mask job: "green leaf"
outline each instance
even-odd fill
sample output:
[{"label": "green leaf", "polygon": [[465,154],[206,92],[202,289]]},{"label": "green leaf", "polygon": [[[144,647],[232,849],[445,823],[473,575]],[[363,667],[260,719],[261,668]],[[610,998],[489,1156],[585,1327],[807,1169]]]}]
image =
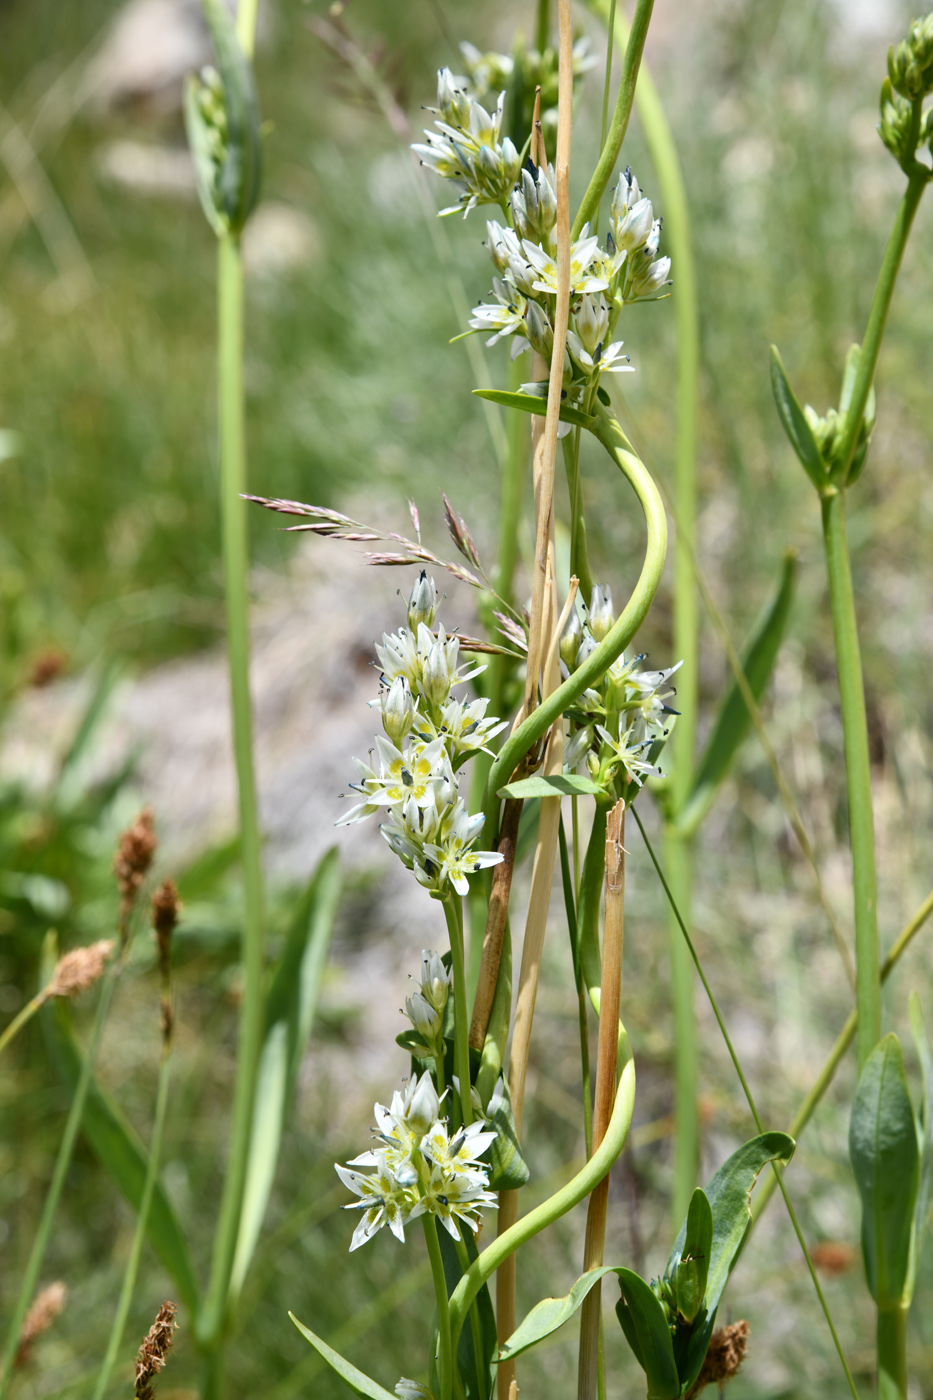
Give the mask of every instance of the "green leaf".
[{"label": "green leaf", "polygon": [[921,1159],[920,1180],[915,1217],[915,1249],[914,1264],[916,1268],[924,1244],[926,1232],[931,1224],[931,1208],[933,1204],[933,1059],[925,1029],[919,997],[914,989],[909,997],[909,1014],[912,1033],[921,1067],[923,1091],[919,1125],[919,1136]]},{"label": "green leaf", "polygon": [[267,996],[265,1035],[259,1061],[250,1143],[237,1241],[230,1282],[230,1297],[235,1299],[241,1288],[260,1232],[276,1171],[283,1128],[300,1065],[307,1044],[318,1000],[340,891],[340,875],[337,850],[333,849],[324,856],[300,900],[281,959]]},{"label": "green leaf", "polygon": [[[516,409],[544,417],[547,411],[547,399],[539,396],[496,390],[472,390],[473,394],[504,407]],[[587,428],[591,428],[596,419],[568,406],[562,406],[560,412],[561,421]]]},{"label": "green leaf", "polygon": [[777,347],[771,346],[771,378],[773,394],[782,426],[798,458],[818,490],[822,491],[827,484],[827,472],[819,446],[788,380]]},{"label": "green leaf", "polygon": [[345,1382],[356,1394],[368,1400],[397,1400],[396,1396],[386,1390],[355,1367],[298,1320],[290,1311],[288,1316],[301,1334],[317,1351],[323,1359]]},{"label": "green leaf", "polygon": [[648,1400],[674,1400],[681,1394],[681,1383],[674,1357],[670,1328],[662,1305],[650,1286],[636,1273],[624,1268],[617,1268],[623,1296],[616,1306],[617,1315],[627,1340],[646,1375]]},{"label": "green leaf", "polygon": [[518,1140],[507,1083],[500,1077],[487,1109],[487,1124],[497,1130],[497,1138],[484,1155],[483,1160],[489,1170],[489,1188],[496,1191],[518,1189],[528,1183],[530,1171],[522,1153]]},{"label": "green leaf", "polygon": [[511,783],[498,790],[497,796],[501,798],[531,798],[560,796],[593,795],[602,795],[606,792],[603,787],[588,778],[572,774],[549,776],[537,775]]},{"label": "green leaf", "polygon": [[[144,1187],[148,1158],[145,1148],[117,1106],[91,1077],[82,1120],[82,1131],[94,1154],[132,1208],[138,1210]],[[147,1235],[151,1246],[172,1278],[180,1302],[196,1317],[199,1305],[199,1288],[189,1254],[186,1236],[160,1183],[156,1180],[147,1223]],[[70,1009],[60,998],[43,1009],[43,1019],[49,1041],[51,1057],[62,1082],[73,1092],[81,1073],[83,1055],[72,1031]]]},{"label": "green leaf", "polygon": [[616,1271],[611,1267],[600,1267],[589,1271],[576,1280],[568,1294],[561,1297],[543,1299],[529,1312],[512,1335],[500,1349],[498,1361],[511,1360],[531,1348],[560,1328],[573,1316],[595,1284],[608,1274]]},{"label": "green leaf", "polygon": [[686,1322],[692,1323],[704,1304],[713,1240],[713,1217],[709,1199],[701,1188],[695,1188],[688,1211],[685,1240],[681,1256],[674,1273],[674,1288],[678,1312]]},{"label": "green leaf", "polygon": [[[474,1302],[479,1312],[481,1355],[479,1365],[482,1381],[478,1378],[474,1347],[472,1322],[468,1319],[461,1332],[457,1346],[456,1367],[462,1383],[465,1400],[479,1400],[490,1395],[494,1388],[493,1364],[497,1348],[497,1331],[495,1315],[487,1285],[483,1284]],[[454,1240],[445,1228],[438,1228],[437,1233],[449,1297],[453,1293],[463,1275]],[[460,1230],[470,1264],[477,1258],[476,1236],[469,1228],[461,1225]]]},{"label": "green leaf", "polygon": [[[695,830],[711,805],[718,788],[728,774],[735,756],[751,725],[751,715],[737,682],[734,678],[723,700],[703,757],[698,766],[692,790],[676,824],[689,831]],[[760,701],[772,672],[786,629],[792,603],[797,569],[796,557],[790,552],[783,557],[778,585],[756,622],[742,658],[742,668],[755,702]]]},{"label": "green leaf", "polygon": [[920,1160],[915,1123],[899,1040],[893,1033],[880,1040],[865,1062],[858,1082],[850,1123],[849,1141],[850,1155],[862,1206],[862,1245],[869,1291],[881,1311],[909,1302],[908,1287],[912,1270],[913,1224],[920,1183]]}]

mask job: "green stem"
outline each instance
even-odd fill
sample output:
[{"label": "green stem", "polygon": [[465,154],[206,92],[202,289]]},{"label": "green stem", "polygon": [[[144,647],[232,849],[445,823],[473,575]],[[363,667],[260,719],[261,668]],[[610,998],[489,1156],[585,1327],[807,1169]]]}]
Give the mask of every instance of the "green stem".
[{"label": "green stem", "polygon": [[485,839],[495,840],[498,826],[498,789],[507,782],[519,761],[563,712],[583,691],[597,682],[634,637],[649,610],[662,576],[667,544],[667,524],[662,499],[648,471],[635,454],[615,419],[601,412],[592,421],[592,430],[631,484],[644,511],[647,528],[646,555],[638,581],[626,607],[604,640],[572,675],[538,706],[505,743],[490,770],[485,804],[486,820]]},{"label": "green stem", "polygon": [[851,400],[846,416],[845,433],[833,477],[834,484],[843,488],[847,481],[858,440],[865,408],[874,378],[894,288],[915,215],[925,189],[931,178],[929,170],[917,163],[908,180],[887,245],[878,278],[868,319]]},{"label": "green stem", "polygon": [[601,958],[599,940],[599,915],[605,872],[605,856],[607,821],[611,800],[597,803],[583,864],[578,905],[577,936],[577,962],[582,984],[588,990],[595,1012],[599,1014],[599,994],[601,983]]},{"label": "green stem", "polygon": [[[481,1323],[477,1301],[473,1301],[469,1311],[478,1400],[487,1400],[487,1375],[483,1360],[484,1354]],[[462,1274],[466,1272],[471,1262],[468,1249],[460,1231],[455,1242],[455,1247]]]},{"label": "green stem", "polygon": [[117,1309],[112,1326],[106,1354],[98,1378],[93,1400],[103,1400],[122,1339],[133,1295],[146,1234],[149,1213],[158,1174],[169,1087],[171,1058],[170,1048],[166,1047],[161,1056],[154,1122],[145,1178],[130,1255],[126,1266]]},{"label": "green stem", "polygon": [[571,574],[579,579],[580,593],[587,606],[592,595],[593,583],[589,566],[584,512],[582,498],[582,482],[579,464],[580,452],[580,427],[563,439],[563,450],[571,515],[570,531],[571,543]]},{"label": "green stem", "polygon": [[849,825],[852,854],[856,960],[856,996],[858,1012],[857,1054],[860,1070],[881,1035],[881,1006],[875,853],[869,745],[863,680],[851,573],[846,535],[844,492],[822,497],[822,514],[841,705],[847,781]]},{"label": "green stem", "polygon": [[579,237],[584,224],[594,218],[612,174],[624,140],[633,103],[637,78],[652,12],[654,0],[638,0],[623,63],[616,103],[610,127],[599,160],[573,224],[570,237],[575,240]]},{"label": "green stem", "polygon": [[434,1215],[426,1212],[421,1218],[431,1266],[436,1298],[438,1320],[439,1348],[437,1360],[440,1393],[439,1400],[451,1400],[453,1373],[453,1353],[450,1308],[446,1279]]},{"label": "green stem", "polygon": [[[676,1230],[686,1216],[691,1196],[695,1187],[699,1158],[699,1136],[697,1067],[698,1059],[694,1004],[694,973],[693,964],[676,919],[669,909],[669,922],[674,1061],[674,1109],[675,1131],[671,1209]],[[665,864],[672,891],[678,905],[688,919],[692,902],[692,860],[691,843],[668,826],[665,830]]]},{"label": "green stem", "polygon": [[[499,517],[498,560],[496,579],[496,591],[506,603],[512,603],[514,576],[518,556],[521,513],[524,490],[524,478],[528,456],[529,436],[526,422],[521,414],[513,413],[507,419],[507,453],[500,494]],[[518,359],[511,363],[509,374],[509,391],[518,392],[523,378],[524,368]],[[501,695],[497,699],[501,704]]]},{"label": "green stem", "polygon": [[443,900],[449,935],[452,958],[455,1039],[454,1044],[454,1060],[460,1087],[460,1112],[463,1125],[468,1127],[473,1121],[469,1051],[469,1024],[463,938],[462,905],[460,897],[452,891],[448,891]]},{"label": "green stem", "polygon": [[242,949],[243,995],[230,1147],[214,1244],[211,1276],[200,1339],[207,1349],[218,1348],[224,1330],[251,1135],[256,1075],[263,1028],[263,927],[261,851],[252,747],[252,717],[249,687],[248,570],[247,519],[242,495],[246,489],[246,458],[243,377],[244,302],[242,262],[238,238],[227,234],[218,242],[218,374],[223,554],[234,749],[239,797],[240,845],[244,894]]},{"label": "green stem", "polygon": [[548,45],[549,39],[549,20],[550,0],[538,0],[537,6],[536,29],[535,45],[539,53],[543,54]]},{"label": "green stem", "polygon": [[587,1156],[592,1154],[592,1096],[589,1049],[589,1034],[586,989],[581,970],[578,952],[577,920],[574,899],[574,888],[563,820],[562,816],[559,828],[559,849],[565,909],[570,937],[577,994],[580,1049],[585,1142]]},{"label": "green stem", "polygon": [[634,1063],[628,1043],[612,1115],[604,1139],[582,1170],[554,1195],[519,1220],[483,1250],[461,1279],[450,1299],[450,1317],[454,1342],[458,1338],[469,1307],[483,1285],[510,1255],[584,1199],[609,1171],[623,1149],[631,1123],[634,1106],[635,1082]]},{"label": "green stem", "polygon": [[[857,1024],[857,1011],[853,1010],[849,1015],[817,1079],[798,1110],[787,1131],[795,1140],[805,1128],[834,1077],[837,1069],[855,1036]],[[881,980],[883,984],[916,934],[933,911],[933,893],[932,891],[899,935],[881,966]],[[771,1176],[763,1182],[756,1193],[752,1206],[753,1219],[757,1220],[773,1194],[776,1182]]]},{"label": "green stem", "polygon": [[115,981],[113,973],[109,971],[104,978],[92,1028],[90,1040],[69,1110],[50,1185],[44,1202],[37,1232],[22,1279],[10,1322],[0,1368],[0,1400],[4,1400],[7,1393],[23,1322],[33,1298],[80,1125],[98,1048],[112,997]]},{"label": "green stem", "polygon": [[878,1395],[880,1400],[906,1400],[908,1390],[907,1335],[908,1305],[885,1310],[877,1310],[877,1325]]},{"label": "green stem", "polygon": [[31,999],[17,1014],[0,1035],[0,1054],[9,1045],[19,1032],[48,999],[47,991],[43,990]]}]

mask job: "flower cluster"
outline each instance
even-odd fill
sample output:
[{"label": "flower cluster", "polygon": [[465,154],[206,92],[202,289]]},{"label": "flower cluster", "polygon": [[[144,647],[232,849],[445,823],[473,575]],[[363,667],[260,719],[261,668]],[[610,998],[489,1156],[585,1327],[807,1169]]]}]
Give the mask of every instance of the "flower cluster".
[{"label": "flower cluster", "polygon": [[[404,1241],[404,1227],[413,1219],[430,1212],[457,1241],[460,1237],[457,1221],[462,1220],[475,1230],[479,1227],[481,1207],[495,1205],[495,1194],[488,1190],[488,1171],[479,1159],[497,1137],[496,1131],[488,1131],[480,1120],[449,1135],[446,1122],[440,1116],[441,1101],[428,1071],[419,1078],[410,1080],[403,1092],[395,1091],[389,1109],[377,1103],[374,1109],[377,1127],[373,1135],[376,1146],[336,1170],[342,1182],[360,1199],[345,1207],[363,1213],[351,1239],[351,1252],[365,1243],[387,1224],[398,1239]],[[356,1167],[374,1168],[370,1173],[356,1171]]]},{"label": "flower cluster", "polygon": [[510,139],[501,134],[505,95],[502,91],[492,114],[457,85],[449,69],[445,68],[439,71],[437,107],[427,109],[436,116],[435,130],[425,130],[426,144],[415,144],[412,148],[427,165],[459,185],[462,191],[459,203],[441,212],[447,214],[463,209],[464,215],[479,204],[502,204],[517,178],[521,164],[521,156]]},{"label": "flower cluster", "polygon": [[498,853],[477,851],[473,847],[485,820],[482,814],[471,815],[459,795],[458,769],[505,727],[505,722],[486,716],[487,699],[466,702],[450,695],[453,687],[475,677],[483,668],[459,664],[459,639],[434,628],[437,609],[436,585],[423,571],[409,597],[406,627],[385,636],[376,651],[382,674],[380,696],[372,703],[381,710],[384,734],[376,736],[370,762],[354,759],[360,780],[351,786],[363,798],[337,824],[356,822],[387,807],[389,819],[379,828],[390,847],[431,893],[442,894],[448,881],[460,895],[468,892],[467,875],[503,859]]},{"label": "flower cluster", "polygon": [[[678,714],[667,703],[676,694],[669,682],[682,663],[661,671],[643,671],[638,669],[645,656],[639,654],[627,660],[624,655],[617,658],[596,687],[583,691],[567,714],[573,733],[564,750],[564,770],[570,774],[583,762],[590,777],[606,786],[619,776],[640,786],[647,776],[661,776],[661,770],[651,762],[651,749],[668,734],[669,718]],[[559,640],[562,669],[566,675],[577,669],[610,631],[615,621],[610,587],[595,586],[586,624],[573,611]]]}]

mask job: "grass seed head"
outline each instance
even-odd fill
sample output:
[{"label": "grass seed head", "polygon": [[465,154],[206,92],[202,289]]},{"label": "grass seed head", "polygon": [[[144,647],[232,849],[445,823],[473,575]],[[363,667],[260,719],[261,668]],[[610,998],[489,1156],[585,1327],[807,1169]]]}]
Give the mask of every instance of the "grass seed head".
[{"label": "grass seed head", "polygon": [[120,928],[124,935],[142,883],[151,866],[157,846],[152,809],[146,807],[140,813],[133,824],[121,835],[115,855],[113,867],[121,900],[120,917]]},{"label": "grass seed head", "polygon": [[67,1286],[61,1281],[56,1281],[40,1291],[30,1307],[24,1320],[13,1366],[19,1367],[28,1361],[32,1345],[37,1338],[49,1328],[64,1308],[67,1296]]},{"label": "grass seed head", "polygon": [[154,1380],[165,1365],[167,1354],[173,1344],[173,1333],[177,1326],[176,1319],[177,1307],[173,1301],[164,1301],[152,1326],[143,1341],[136,1358],[135,1400],[154,1400]]},{"label": "grass seed head", "polygon": [[48,997],[74,997],[86,990],[102,976],[114,947],[114,940],[101,940],[91,945],[76,948],[63,955],[57,965],[47,989]]}]

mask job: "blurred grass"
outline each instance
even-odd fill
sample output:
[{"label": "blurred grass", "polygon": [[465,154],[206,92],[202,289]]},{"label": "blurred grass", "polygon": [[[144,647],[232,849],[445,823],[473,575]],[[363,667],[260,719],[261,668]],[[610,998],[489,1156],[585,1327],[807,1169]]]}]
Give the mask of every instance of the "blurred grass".
[{"label": "blurred grass", "polygon": [[[767,344],[775,339],[801,396],[821,408],[835,399],[846,345],[861,333],[900,182],[872,127],[886,49],[909,17],[903,6],[724,2],[660,13],[647,51],[678,140],[694,219],[703,337],[700,555],[705,576],[736,638],[753,621],[788,544],[801,551],[802,580],[767,719],[845,926],[849,923],[842,754],[816,502],[779,431],[767,377]],[[77,306],[61,306],[56,268],[4,176],[0,194],[0,426],[22,434],[18,456],[0,463],[0,662],[7,696],[54,645],[74,670],[115,651],[146,664],[216,640],[221,623],[214,454],[214,247],[196,203],[131,193],[100,176],[101,146],[119,138],[181,145],[180,122],[129,111],[102,121],[81,113],[40,156],[94,278]],[[335,504],[378,477],[380,494],[426,498],[445,485],[479,537],[494,534],[495,468],[462,346],[445,348],[458,326],[424,222],[405,195],[409,159],[304,24],[326,7],[283,0],[258,67],[264,114],[271,123],[264,193],[312,219],[317,250],[305,269],[251,285],[248,360],[251,481],[257,491]],[[889,943],[929,885],[933,706],[929,685],[933,406],[929,391],[933,208],[925,206],[909,250],[879,371],[879,428],[853,503],[851,530],[877,779],[883,940]],[[787,1122],[849,1006],[807,872],[787,837],[767,768],[752,742],[702,836],[695,921],[702,953],[770,1121]],[[361,1150],[367,1125],[342,1120],[337,1095],[310,1072],[291,1131],[229,1370],[239,1394],[339,1396],[338,1382],[309,1368],[305,1345],[284,1319],[289,1307],[328,1339],[420,1263],[384,1236],[347,1262],[348,1216],[339,1213],[331,1162]],[[219,885],[203,893],[203,936],[179,941],[179,1071],[166,1151],[166,1181],[202,1258],[213,1226],[200,1204],[215,1197],[232,1075],[235,972],[226,940],[237,890]],[[640,1076],[636,1141],[613,1178],[613,1249],[653,1272],[665,1257],[670,1081],[663,910],[639,851],[632,853],[626,981]],[[81,1147],[48,1270],[73,1282],[70,1307],[19,1386],[24,1396],[85,1393],[102,1346],[132,1223]],[[844,1391],[779,1203],[774,1203],[737,1276],[734,1306],[754,1324],[749,1366],[730,1396],[838,1396]],[[11,1279],[29,1241],[65,1106],[32,1033],[1,1082],[0,1243]],[[394,6],[355,0],[345,15],[355,34],[384,44],[385,67],[417,126],[439,62],[456,62],[442,31],[508,49],[514,27],[530,24],[528,6]],[[10,116],[27,129],[44,92],[97,39],[115,4],[8,0],[0,14],[0,92]],[[563,949],[557,948],[539,1004],[547,1047],[528,1121],[539,1181],[580,1149],[567,1100],[575,1091],[575,1015]],[[789,1179],[809,1239],[857,1243],[845,1145],[851,1064],[807,1134]],[[625,380],[626,404],[647,457],[664,477],[672,457],[673,319],[664,307],[635,309],[622,331],[639,373]],[[120,990],[101,1073],[146,1136],[154,1091],[158,1020],[145,957]],[[616,483],[596,456],[585,464],[596,574],[624,580],[641,538]],[[705,1008],[701,1010],[707,1172],[747,1130],[746,1116]],[[378,1319],[349,1353],[391,1386],[395,1374],[422,1374],[426,1303]],[[866,1391],[872,1323],[856,1262],[827,1286]],[[89,848],[94,858],[84,930],[104,927],[110,818],[60,855],[66,883]],[[538,1272],[570,1284],[576,1221],[536,1244],[520,1277],[520,1303],[533,1303]],[[468,300],[477,301],[490,283],[480,220],[446,222]],[[570,1335],[527,1363],[528,1393],[571,1393],[574,1369]],[[922,935],[886,994],[891,1023],[902,1025],[908,986],[930,982],[929,937]],[[933,1323],[921,1304],[911,1324],[921,1390],[933,1394]],[[343,919],[343,947],[380,922],[377,891],[359,890]],[[192,1396],[198,1364],[183,1331],[162,1392]],[[127,1334],[142,1336],[167,1285],[151,1262]],[[727,672],[706,627],[701,729]],[[591,153],[599,84],[592,79],[574,145],[579,170]],[[252,521],[256,558],[276,563],[288,548],[269,520]],[[663,596],[644,638],[653,659],[669,656],[669,612]],[[656,189],[635,124],[624,152],[649,194]],[[324,1031],[352,1052],[353,1019],[338,1007]],[[636,1393],[639,1378],[623,1368],[609,1393]],[[616,1333],[608,1333],[610,1365],[628,1366]],[[494,376],[506,367],[501,349],[487,356]],[[928,1259],[917,1299],[931,1296]]]}]

